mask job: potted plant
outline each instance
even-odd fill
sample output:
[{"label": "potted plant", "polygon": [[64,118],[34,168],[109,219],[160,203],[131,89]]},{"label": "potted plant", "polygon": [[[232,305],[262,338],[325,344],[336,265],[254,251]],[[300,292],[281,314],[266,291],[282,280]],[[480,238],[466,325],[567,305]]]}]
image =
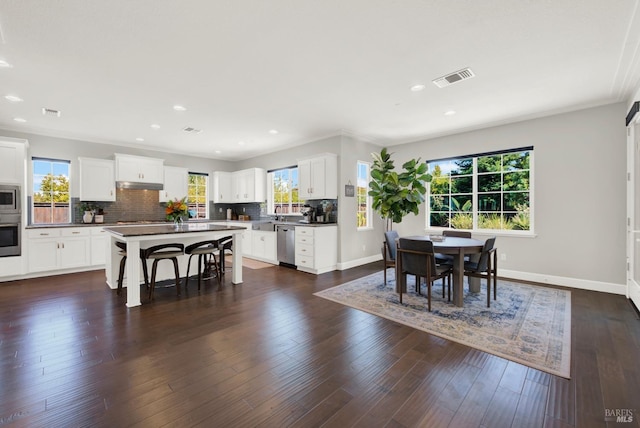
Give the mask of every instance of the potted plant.
[{"label": "potted plant", "polygon": [[188,218],[188,206],[186,202],[186,196],[181,199],[176,199],[172,201],[167,202],[165,212],[167,221],[172,221],[177,224],[183,222],[185,218]]},{"label": "potted plant", "polygon": [[92,223],[94,218],[95,208],[93,204],[89,202],[82,202],[80,205],[80,210],[84,213],[82,219],[83,219],[83,223]]},{"label": "potted plant", "polygon": [[371,171],[371,180],[368,193],[372,198],[372,208],[378,212],[385,221],[385,231],[392,230],[393,223],[400,223],[403,217],[410,213],[417,215],[419,211],[419,205],[425,201],[426,188],[424,183],[431,182],[432,176],[427,171],[427,165],[418,158],[409,160],[402,165],[403,171],[399,173],[395,171],[394,162],[385,147],[378,153],[371,153],[374,161]]}]

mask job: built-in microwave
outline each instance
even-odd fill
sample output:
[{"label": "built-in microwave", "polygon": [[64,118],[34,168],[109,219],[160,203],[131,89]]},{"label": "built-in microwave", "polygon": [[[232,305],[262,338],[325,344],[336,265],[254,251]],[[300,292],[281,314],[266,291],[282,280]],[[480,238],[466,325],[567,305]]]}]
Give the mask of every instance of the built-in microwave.
[{"label": "built-in microwave", "polygon": [[19,214],[21,211],[20,186],[14,185],[10,185],[0,184],[0,214]]}]

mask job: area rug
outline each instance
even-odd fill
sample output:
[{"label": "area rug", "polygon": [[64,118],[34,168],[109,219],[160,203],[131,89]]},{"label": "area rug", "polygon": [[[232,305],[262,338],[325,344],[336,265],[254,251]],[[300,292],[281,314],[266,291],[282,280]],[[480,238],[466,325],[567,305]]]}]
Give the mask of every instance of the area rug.
[{"label": "area rug", "polygon": [[571,314],[571,292],[548,287],[522,284],[503,280],[498,281],[498,300],[492,300],[490,309],[486,307],[486,285],[483,279],[481,293],[469,293],[465,278],[464,307],[460,308],[442,298],[441,281],[437,281],[432,290],[432,312],[427,312],[427,300],[422,286],[422,296],[415,293],[415,281],[409,276],[407,287],[409,293],[403,295],[403,304],[399,303],[393,275],[388,275],[388,285],[384,286],[383,273],[379,272],[314,294],[314,295],[348,306],[415,328],[530,367],[566,378],[570,378]]},{"label": "area rug", "polygon": [[[243,267],[255,270],[256,269],[261,269],[265,268],[274,267],[275,265],[244,257],[243,258]],[[232,265],[232,256],[225,256],[225,266],[229,269]]]}]

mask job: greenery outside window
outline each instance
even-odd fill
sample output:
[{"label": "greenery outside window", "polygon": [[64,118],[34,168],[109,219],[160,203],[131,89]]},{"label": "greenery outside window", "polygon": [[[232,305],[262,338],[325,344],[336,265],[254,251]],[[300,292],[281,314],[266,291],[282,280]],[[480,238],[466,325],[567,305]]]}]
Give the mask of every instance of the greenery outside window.
[{"label": "greenery outside window", "polygon": [[357,161],[357,182],[356,186],[357,208],[357,229],[371,228],[371,198],[368,194],[369,183],[371,179],[370,176],[370,170],[371,166],[369,162]]},{"label": "greenery outside window", "polygon": [[431,161],[427,162],[429,169],[433,176],[430,186],[430,194],[427,221],[428,227],[439,227],[483,231],[532,231],[533,202],[531,196],[533,146],[505,151],[474,155],[457,158]]},{"label": "greenery outside window", "polygon": [[34,224],[63,224],[72,222],[70,206],[69,179],[70,161],[39,158],[32,158],[33,178],[33,194],[31,210],[31,222]]},{"label": "greenery outside window", "polygon": [[205,219],[209,219],[208,207],[208,189],[207,185],[208,179],[208,174],[204,173],[189,172],[188,179],[188,188],[187,203],[190,218]]},{"label": "greenery outside window", "polygon": [[298,167],[289,167],[268,172],[268,215],[295,215],[300,214],[300,209],[303,205],[304,201],[299,199],[299,194]]}]

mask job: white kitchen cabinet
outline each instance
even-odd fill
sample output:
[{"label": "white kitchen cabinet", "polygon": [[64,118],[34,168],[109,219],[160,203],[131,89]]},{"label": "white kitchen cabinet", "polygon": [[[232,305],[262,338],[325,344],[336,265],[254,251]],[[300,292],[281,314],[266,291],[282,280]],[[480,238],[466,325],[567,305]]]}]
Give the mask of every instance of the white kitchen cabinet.
[{"label": "white kitchen cabinet", "polygon": [[86,267],[90,264],[90,232],[89,228],[73,228],[54,228],[32,229],[27,231],[28,239],[28,260],[29,272],[34,272],[73,268]]},{"label": "white kitchen cabinet", "polygon": [[160,159],[115,153],[116,177],[116,181],[145,183],[164,184],[164,161]]},{"label": "white kitchen cabinet", "polygon": [[298,161],[299,187],[299,195],[300,199],[308,200],[327,199],[337,199],[338,188],[337,181],[338,170],[337,169],[337,155],[333,154],[326,154],[324,155]]},{"label": "white kitchen cabinet", "polygon": [[115,164],[113,160],[98,159],[79,157],[79,199],[82,201],[116,201],[115,180]]},{"label": "white kitchen cabinet", "polygon": [[108,234],[105,232],[103,227],[91,227],[90,234],[90,264],[93,266],[105,265],[106,261],[106,256],[107,246],[110,241]]},{"label": "white kitchen cabinet", "polygon": [[277,264],[276,245],[276,232],[252,230],[252,257],[263,261]]},{"label": "white kitchen cabinet", "polygon": [[168,202],[177,199],[182,199],[188,195],[188,170],[185,168],[169,166],[164,166],[164,189],[159,191],[159,202]]},{"label": "white kitchen cabinet", "polygon": [[298,270],[310,273],[319,274],[331,271],[336,270],[337,266],[337,250],[338,246],[337,237],[337,226],[309,227],[295,226],[295,263]]},{"label": "white kitchen cabinet", "polygon": [[232,188],[233,202],[238,203],[243,203],[256,202],[261,203],[265,201],[266,197],[266,174],[264,169],[258,168],[245,169],[247,170],[236,171],[232,173]]},{"label": "white kitchen cabinet", "polygon": [[[15,184],[24,186],[25,174],[26,152],[26,143],[11,139],[6,139],[4,138],[0,140],[0,183],[7,184]],[[26,189],[24,189],[22,194],[26,194]]]},{"label": "white kitchen cabinet", "polygon": [[232,190],[232,173],[228,172],[217,171],[213,173],[213,203],[233,203]]}]

